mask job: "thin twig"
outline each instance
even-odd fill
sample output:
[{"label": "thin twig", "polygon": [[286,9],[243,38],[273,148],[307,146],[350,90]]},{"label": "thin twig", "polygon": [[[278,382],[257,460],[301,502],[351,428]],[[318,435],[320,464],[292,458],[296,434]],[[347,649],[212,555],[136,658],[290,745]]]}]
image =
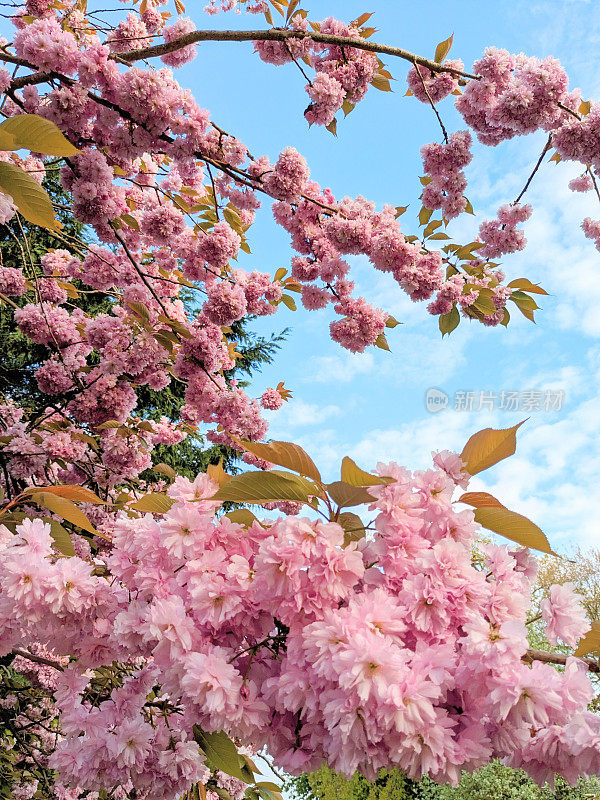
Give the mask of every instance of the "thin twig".
[{"label": "thin twig", "polygon": [[418,65],[416,59],[413,63],[415,69],[417,73],[432,109],[433,109],[441,128],[445,142],[448,143],[448,137],[447,132],[440,115],[430,94]]},{"label": "thin twig", "polygon": [[526,192],[530,185],[532,180],[542,163],[545,155],[550,149],[552,145],[552,138],[551,133],[535,165],[522,190],[512,205],[519,203],[521,199]]}]

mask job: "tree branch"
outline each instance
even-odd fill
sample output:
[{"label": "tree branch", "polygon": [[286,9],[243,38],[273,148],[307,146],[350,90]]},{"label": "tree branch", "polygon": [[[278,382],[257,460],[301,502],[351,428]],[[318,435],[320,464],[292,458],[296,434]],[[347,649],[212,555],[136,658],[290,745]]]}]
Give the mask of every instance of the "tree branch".
[{"label": "tree branch", "polygon": [[516,199],[513,204],[517,204],[521,199],[526,192],[530,185],[533,178],[542,164],[545,154],[551,149],[552,143],[552,138],[551,133],[529,177],[526,182],[524,187]]},{"label": "tree branch", "polygon": [[433,72],[450,72],[465,78],[479,80],[478,76],[473,75],[417,55],[404,49],[377,43],[361,38],[344,37],[312,31],[308,32],[274,28],[267,30],[242,31],[228,30],[219,31],[213,30],[194,31],[177,38],[170,42],[122,53],[116,53],[111,56],[129,62],[165,55],[201,41],[286,41],[290,39],[301,39],[308,38],[315,42],[343,47],[352,47],[362,50],[401,58],[413,64],[418,63]]},{"label": "tree branch", "polygon": [[21,649],[13,649],[13,654],[31,661],[37,663],[52,667],[58,671],[64,671],[64,667],[58,662],[42,657]]},{"label": "tree branch", "polygon": [[[529,649],[523,660],[530,664],[533,661],[539,661],[545,663],[560,665],[566,665],[567,655],[549,652],[539,650]],[[596,660],[588,658],[581,658],[580,660],[587,665],[590,672],[600,673],[600,664]]]}]

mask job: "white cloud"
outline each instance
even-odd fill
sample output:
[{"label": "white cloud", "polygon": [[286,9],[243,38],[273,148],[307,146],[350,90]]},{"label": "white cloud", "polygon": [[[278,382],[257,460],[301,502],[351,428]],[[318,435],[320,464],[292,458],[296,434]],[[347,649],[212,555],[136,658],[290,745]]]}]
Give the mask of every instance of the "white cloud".
[{"label": "white cloud", "polygon": [[275,436],[276,432],[285,432],[292,428],[298,428],[319,425],[332,418],[338,418],[342,413],[341,409],[335,405],[320,406],[314,403],[308,403],[299,398],[292,397],[274,416],[270,427],[272,436]]},{"label": "white cloud", "polygon": [[375,369],[375,360],[373,354],[369,352],[356,354],[346,352],[331,356],[316,356],[309,359],[306,365],[306,371],[304,375],[305,382],[334,382],[347,383],[352,381],[356,376],[370,374]]}]

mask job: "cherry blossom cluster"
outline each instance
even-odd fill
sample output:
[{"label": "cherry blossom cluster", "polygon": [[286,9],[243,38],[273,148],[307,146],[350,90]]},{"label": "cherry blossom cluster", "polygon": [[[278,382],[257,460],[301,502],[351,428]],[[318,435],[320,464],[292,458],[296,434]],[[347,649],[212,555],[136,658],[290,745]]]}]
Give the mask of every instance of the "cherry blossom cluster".
[{"label": "cherry blossom cluster", "polygon": [[[302,59],[315,70],[315,75],[306,87],[311,102],[305,112],[305,117],[310,124],[330,125],[338,111],[346,104],[354,105],[362,100],[380,67],[377,58],[374,54],[349,46],[327,45],[313,41],[307,36],[300,39],[290,39],[282,42],[272,41],[257,41],[254,48],[263,61],[278,65]],[[315,25],[319,32],[347,38],[359,38],[360,28],[347,25],[333,18],[328,18]],[[295,13],[290,22],[290,30],[308,32],[308,20],[303,16]]]},{"label": "cherry blossom cluster", "polygon": [[[3,734],[0,741],[4,757],[9,756],[13,774],[3,772],[3,789],[10,788],[14,800],[29,800],[39,790],[58,800],[77,800],[83,795],[90,800],[98,800],[101,791],[90,792],[77,783],[65,784],[52,766],[57,757],[55,753],[67,729],[61,716],[61,695],[65,690],[64,681],[59,680],[60,670],[68,667],[69,659],[38,643],[31,643],[27,649],[13,658],[9,669],[5,668],[0,685],[0,713],[3,717]],[[174,786],[178,771],[183,772],[185,779],[203,785],[208,800],[217,800],[219,789],[225,790],[232,800],[241,800],[247,787],[242,781],[220,771],[207,769],[195,743],[175,739],[170,743],[171,757],[163,759],[169,788]],[[121,722],[119,714],[131,715],[138,701],[141,711],[145,698],[143,694],[150,687],[141,680],[140,663],[120,669],[108,669],[102,677],[89,675],[89,689],[111,703],[103,703],[103,714],[97,716],[97,722],[110,725]],[[126,800],[135,793],[132,781],[111,786],[114,800]],[[132,729],[129,724],[122,735],[131,736]],[[119,684],[119,689],[109,690],[113,683]],[[105,713],[113,703],[112,715]],[[114,758],[119,758],[118,748],[114,750]],[[142,697],[135,696],[141,691]]]},{"label": "cherry blossom cluster", "polygon": [[484,245],[478,253],[490,259],[495,259],[505,254],[523,250],[526,243],[524,232],[516,227],[530,218],[532,209],[530,205],[513,204],[509,206],[503,206],[498,209],[496,220],[482,222],[479,231],[479,236]]},{"label": "cherry blossom cluster", "polygon": [[[435,73],[421,65],[416,64],[408,71],[407,81],[410,93],[423,103],[436,104],[452,93],[459,93],[459,79],[456,73],[449,71],[443,71]],[[450,67],[462,72],[465,64],[459,59],[455,60],[446,60],[442,62],[444,67]]]},{"label": "cherry blossom cluster", "polygon": [[[487,326],[495,326],[504,322],[506,304],[511,295],[513,290],[503,284],[505,276],[502,270],[489,267],[483,260],[473,259],[471,263],[471,274],[467,276],[460,274],[452,275],[444,284],[428,307],[429,311],[434,314],[449,314],[455,306],[465,318],[478,318]],[[492,306],[482,311],[478,306],[481,302],[482,295],[491,302]]]},{"label": "cherry blossom cluster", "polygon": [[[273,165],[265,155],[255,159],[240,140],[220,129],[175,80],[171,70],[118,66],[114,53],[126,55],[159,35],[169,44],[194,28],[184,17],[169,25],[155,3],[147,2],[139,15],[133,10],[103,40],[79,9],[32,5],[31,18],[16,17],[15,54],[34,67],[56,74],[56,83],[40,91],[36,82],[26,86],[4,104],[6,114],[37,113],[53,121],[81,150],[61,171],[63,185],[72,195],[75,218],[93,227],[99,240],[84,256],[25,277],[35,301],[22,294],[23,278],[11,272],[2,274],[7,296],[20,298],[16,319],[22,331],[52,351],[38,372],[39,387],[48,393],[75,393],[67,408],[78,423],[125,420],[136,402],[130,382],[160,390],[174,377],[188,381],[184,417],[188,423],[219,427],[213,440],[233,445],[234,437],[259,438],[267,432],[256,403],[241,390],[228,385],[223,375],[233,364],[223,328],[247,315],[271,314],[283,300],[283,290],[301,291],[303,306],[316,310],[331,304],[338,318],[329,325],[333,339],[356,353],[380,341],[388,318],[385,312],[354,296],[345,255],[366,254],[376,268],[390,273],[414,301],[429,299],[437,291],[448,292],[443,276],[445,256],[404,234],[390,205],[379,211],[362,197],[337,199],[310,179],[309,167],[296,149],[285,147]],[[379,65],[375,56],[357,48],[326,45],[304,38],[255,44],[263,58],[273,61],[306,58],[316,71],[310,115],[327,114],[362,98]],[[249,249],[245,236],[260,205],[259,194],[273,198],[275,219],[291,233],[294,251],[291,277],[283,284],[260,271],[235,269],[231,262]],[[442,156],[431,145],[425,157],[432,174],[423,199],[450,219],[465,208],[463,167],[469,162],[469,134],[454,133]],[[64,307],[73,280],[113,297],[114,309],[96,322]],[[207,298],[198,317],[190,316],[181,305],[180,286],[192,281]],[[344,38],[359,37],[360,29],[329,19],[316,25],[317,30]],[[168,66],[179,66],[193,55],[188,45],[161,57]],[[304,15],[295,14],[289,24],[303,32],[307,24]],[[493,324],[493,315],[479,313],[476,318]],[[90,359],[100,355],[100,366],[89,369]],[[432,313],[443,304],[431,303]],[[9,216],[15,211],[7,199]]]},{"label": "cherry blossom cluster", "polygon": [[480,141],[486,144],[494,145],[518,135],[528,134],[540,129],[551,131],[569,121],[569,109],[576,111],[581,99],[579,90],[568,93],[568,76],[558,61],[551,57],[540,59],[522,54],[514,55],[505,50],[488,47],[483,57],[473,65],[473,70],[480,79],[469,82],[455,104],[465,121],[476,133]]},{"label": "cherry blossom cluster", "polygon": [[[122,425],[112,419],[109,427],[104,427],[101,422],[95,420],[96,436],[90,436],[89,427],[75,422],[66,415],[51,408],[46,409],[41,419],[32,424],[22,408],[9,401],[0,405],[2,445],[2,457],[11,477],[5,486],[10,497],[13,487],[48,483],[48,479],[55,483],[89,484],[111,490],[136,481],[140,473],[152,466],[152,451],[159,444],[174,445],[183,440],[191,429],[181,423],[175,424],[164,418],[154,421],[131,417]],[[113,399],[109,385],[106,389],[106,401]],[[98,402],[98,418],[102,420],[102,405]],[[100,513],[96,508],[95,515]]]},{"label": "cherry blossom cluster", "polygon": [[[91,791],[129,784],[149,800],[176,798],[207,775],[192,729],[195,723],[207,732],[223,730],[242,742],[267,748],[281,768],[294,772],[316,768],[323,760],[350,776],[357,768],[373,777],[381,767],[400,766],[410,776],[456,781],[462,769],[473,769],[498,756],[524,767],[541,782],[557,771],[573,781],[581,772],[600,772],[599,718],[585,709],[594,694],[584,663],[570,658],[563,674],[544,663],[524,664],[528,646],[525,624],[537,564],[527,550],[484,544],[480,561],[471,560],[476,527],[472,511],[458,511],[452,501],[456,483],[466,487],[468,476],[459,457],[441,452],[430,470],[412,473],[394,464],[379,465],[378,472],[394,480],[372,488],[375,535],[369,540],[347,542],[340,524],[295,516],[253,522],[248,528],[215,513],[220,503],[211,499],[218,486],[203,473],[192,482],[178,476],[167,491],[174,504],[167,513],[133,519],[122,512],[106,521],[102,531],[110,540],[92,548],[81,539],[74,557],[61,557],[54,548],[49,526],[40,519],[23,520],[14,535],[3,529],[0,557],[0,639],[3,654],[35,642],[72,662],[53,677],[53,697],[60,714],[61,739],[49,761],[64,783]],[[578,595],[567,585],[553,588],[542,610],[550,640],[572,644],[590,628]],[[122,678],[96,692],[98,669],[121,663]]]},{"label": "cherry blossom cluster", "polygon": [[[554,58],[539,59],[522,54],[514,55],[505,50],[492,47],[472,67],[476,79],[460,81],[455,73],[445,72],[434,73],[423,67],[413,66],[408,75],[409,91],[423,102],[436,103],[451,93],[457,94],[455,106],[481,143],[494,146],[513,137],[533,133],[541,129],[550,132],[550,137],[542,155],[553,146],[559,159],[579,162],[586,167],[586,172],[568,184],[573,191],[586,192],[595,187],[595,173],[600,165],[600,150],[598,146],[600,112],[594,103],[582,103],[580,89],[569,91],[568,78],[561,64]],[[515,230],[515,223],[526,220],[517,218],[523,212],[500,209],[498,220],[484,223],[479,234],[485,246],[479,254],[491,259],[523,249],[526,243],[523,233]],[[463,211],[467,205],[460,197],[467,183],[462,177],[457,180],[453,215],[446,212],[443,203],[452,205],[452,200],[445,197],[434,179],[424,188],[423,204],[430,209],[442,208],[445,218],[449,219]],[[421,148],[425,159],[432,151],[438,155],[444,152],[444,145],[434,144]],[[585,234],[590,238],[590,224],[586,221],[582,226]],[[444,62],[444,66],[453,66],[460,71],[462,63]],[[458,134],[452,134],[447,149]]]},{"label": "cherry blossom cluster", "polygon": [[441,209],[444,219],[450,220],[456,217],[467,208],[467,200],[462,193],[468,184],[463,171],[473,158],[470,151],[471,137],[468,131],[461,131],[452,134],[446,144],[435,143],[424,145],[421,149],[425,173],[431,179],[424,188],[422,197],[423,205],[430,210]]}]

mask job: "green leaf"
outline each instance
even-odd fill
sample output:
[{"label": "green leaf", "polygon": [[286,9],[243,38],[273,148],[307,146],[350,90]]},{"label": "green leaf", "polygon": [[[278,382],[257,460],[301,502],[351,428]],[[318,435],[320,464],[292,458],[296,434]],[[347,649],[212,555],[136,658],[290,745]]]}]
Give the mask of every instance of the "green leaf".
[{"label": "green leaf", "polygon": [[66,556],[72,557],[76,555],[74,547],[72,542],[70,533],[59,523],[55,520],[48,519],[47,521],[50,525],[51,535],[58,550]]},{"label": "green leaf", "polygon": [[147,512],[161,514],[168,512],[175,502],[175,500],[160,492],[152,492],[142,497],[129,505],[129,508],[142,512]]},{"label": "green leaf", "polygon": [[263,787],[258,786],[257,790],[259,795],[263,800],[282,800],[282,796],[280,791],[274,791],[270,789]]},{"label": "green leaf", "polygon": [[257,517],[248,509],[236,509],[224,515],[235,523],[240,524],[247,528],[251,527],[255,523],[261,524]]},{"label": "green leaf", "polygon": [[143,321],[144,323],[148,323],[150,319],[150,314],[148,309],[145,304],[138,301],[134,301],[126,301],[127,308],[137,317]]},{"label": "green leaf", "polygon": [[453,41],[453,34],[445,40],[439,43],[436,48],[434,59],[438,63],[442,63],[450,51]]},{"label": "green leaf", "polygon": [[219,770],[235,777],[244,782],[250,783],[240,765],[238,752],[234,743],[224,731],[209,733],[204,732],[198,725],[193,725],[193,737],[205,754],[207,766],[213,771]]},{"label": "green leaf", "polygon": [[119,428],[124,424],[119,421],[115,420],[109,420],[96,426],[96,430],[102,431],[102,430]]},{"label": "green leaf", "polygon": [[534,323],[535,321],[533,312],[539,308],[539,307],[533,298],[521,291],[513,291],[509,298],[509,299],[515,303],[524,316]]},{"label": "green leaf", "polygon": [[80,151],[71,144],[53,122],[35,114],[20,114],[4,121],[0,126],[0,135],[7,134],[14,138],[14,146],[1,149],[14,150],[24,148],[40,154],[59,156],[71,156],[76,154]]},{"label": "green leaf", "polygon": [[11,196],[16,206],[25,219],[33,224],[50,229],[59,229],[59,224],[55,218],[54,211],[51,200],[44,188],[26,172],[13,164],[8,162],[0,162],[0,190]]},{"label": "green leaf", "polygon": [[308,497],[320,494],[321,490],[310,481],[292,473],[273,471],[259,471],[247,472],[233,477],[210,499],[243,503],[263,503],[284,500],[299,502],[308,502]]},{"label": "green leaf", "polygon": [[466,465],[465,469],[469,474],[474,475],[492,466],[513,454],[516,449],[516,432],[524,421],[510,428],[497,430],[489,428],[484,429],[472,435],[467,442],[461,454],[461,458]]},{"label": "green leaf", "polygon": [[358,467],[356,463],[351,458],[347,456],[343,458],[341,468],[341,480],[346,483],[353,486],[387,485],[395,479],[389,477],[383,477],[374,475],[365,471]]},{"label": "green leaf", "polygon": [[3,130],[2,124],[0,127],[0,150],[5,151],[11,151],[16,149],[14,137],[9,133]]},{"label": "green leaf", "polygon": [[460,324],[460,315],[455,304],[451,311],[439,317],[439,328],[443,336],[452,332]]},{"label": "green leaf", "polygon": [[391,315],[388,315],[388,316],[385,323],[385,327],[391,329],[395,328],[397,326],[402,324]]},{"label": "green leaf", "polygon": [[283,294],[281,300],[288,309],[292,311],[296,311],[297,309],[295,301],[291,296]]},{"label": "green leaf", "polygon": [[493,314],[498,310],[494,304],[492,299],[484,294],[480,292],[480,293],[477,299],[472,305],[485,315],[489,315]]},{"label": "green leaf", "polygon": [[352,512],[342,512],[338,517],[336,521],[345,530],[344,544],[346,545],[353,541],[357,541],[364,537],[365,533],[365,527],[360,517]]},{"label": "green leaf", "polygon": [[308,454],[299,446],[292,443],[280,441],[273,441],[266,443],[259,443],[241,439],[241,444],[246,450],[259,458],[295,471],[316,481],[321,482],[320,472]]},{"label": "green leaf", "polygon": [[365,488],[361,486],[353,486],[343,481],[337,481],[326,485],[326,488],[329,495],[339,507],[346,507],[375,502],[375,498],[367,492]]},{"label": "green leaf", "polygon": [[133,229],[139,232],[140,228],[139,224],[136,218],[129,214],[123,214],[120,218],[124,223]]}]

